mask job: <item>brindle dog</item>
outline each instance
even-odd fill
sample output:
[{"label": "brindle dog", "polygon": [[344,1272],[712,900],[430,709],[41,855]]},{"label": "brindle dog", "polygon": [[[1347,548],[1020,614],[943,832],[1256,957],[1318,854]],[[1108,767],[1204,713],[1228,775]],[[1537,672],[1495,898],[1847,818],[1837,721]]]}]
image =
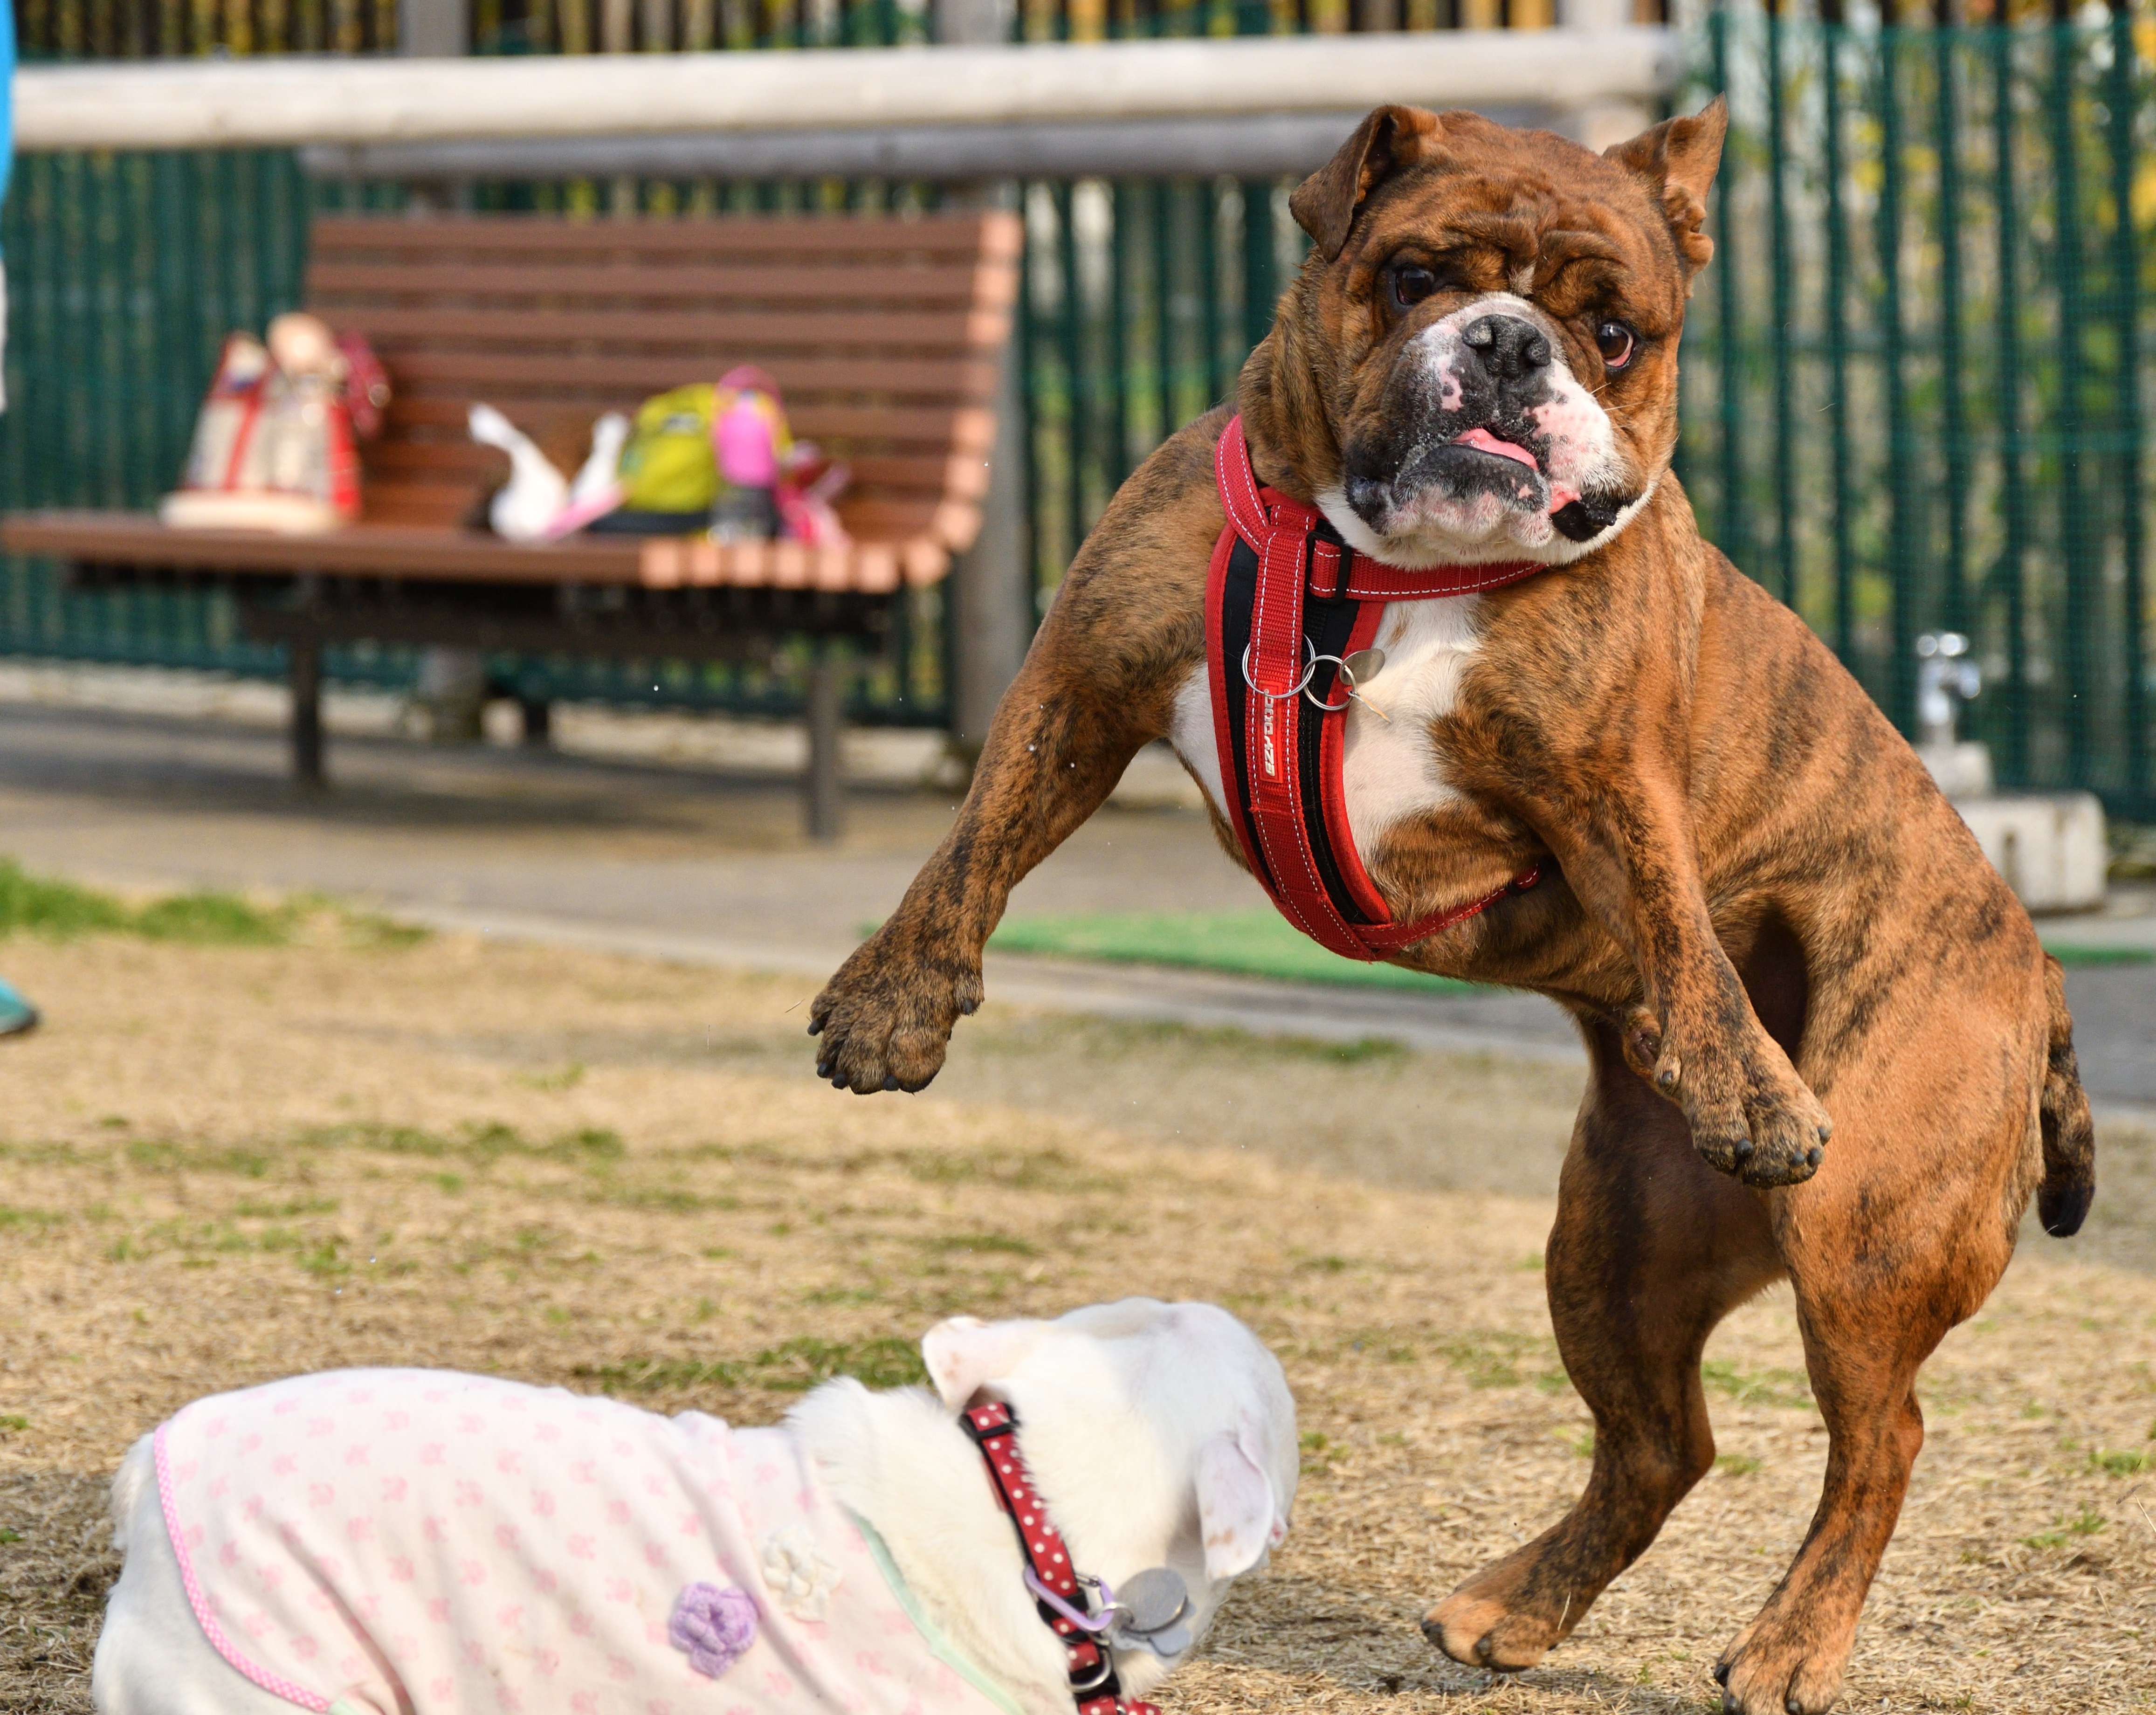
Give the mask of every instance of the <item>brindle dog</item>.
[{"label": "brindle dog", "polygon": [[[2093,1140],[2056,962],[1908,746],[1804,624],[1703,542],[1668,462],[1676,435],[1676,356],[1685,301],[1712,246],[1700,229],[1726,126],[1721,104],[1597,156],[1550,134],[1507,130],[1471,115],[1381,109],[1292,201],[1316,247],[1241,375],[1238,401],[1260,480],[1321,507],[1349,543],[1397,566],[1540,559],[1551,569],[1496,593],[1393,605],[1379,637],[1389,659],[1350,716],[1345,783],[1356,841],[1396,921],[1485,896],[1537,862],[1547,880],[1398,957],[1410,968],[1549,994],[1578,1019],[1592,1063],[1548,1250],[1548,1289],[1561,1353],[1596,1423],[1592,1476],[1568,1516],[1440,1602],[1424,1629],[1457,1661],[1519,1671],[1563,1640],[1714,1460],[1699,1365],[1708,1332],[1731,1308],[1780,1278],[1792,1281],[1810,1377],[1831,1440],[1822,1500],[1794,1564],[1717,1666],[1730,1711],[1819,1712],[1835,1700],[1863,1599],[1896,1522],[1923,1429],[1912,1385],[1919,1364],[2000,1278],[2032,1191],[2048,1231],[2074,1232],[2093,1194]],[[957,824],[889,921],[814,1001],[822,1076],[856,1091],[921,1088],[941,1066],[953,1022],[980,1003],[982,950],[1014,885],[1101,804],[1139,747],[1169,734],[1219,813],[1200,616],[1209,555],[1224,521],[1212,463],[1226,413],[1218,409],[1164,444],[1124,486],[1075,560],[993,728]]]}]

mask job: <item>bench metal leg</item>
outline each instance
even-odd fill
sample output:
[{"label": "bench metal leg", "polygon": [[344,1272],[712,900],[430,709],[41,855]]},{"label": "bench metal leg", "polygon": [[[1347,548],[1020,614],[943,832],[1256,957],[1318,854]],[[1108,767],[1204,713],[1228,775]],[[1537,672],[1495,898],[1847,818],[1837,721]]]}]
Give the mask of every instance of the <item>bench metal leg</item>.
[{"label": "bench metal leg", "polygon": [[544,698],[519,698],[519,708],[521,722],[521,742],[525,747],[533,748],[548,748],[552,741],[551,702]]},{"label": "bench metal leg", "polygon": [[844,785],[841,753],[844,685],[844,664],[834,645],[818,644],[809,667],[806,712],[808,743],[808,764],[803,788],[806,830],[810,840],[835,842],[844,831]]},{"label": "bench metal leg", "polygon": [[305,788],[320,788],[325,784],[324,752],[321,699],[321,643],[319,638],[302,635],[291,638],[287,643],[288,673],[291,700],[290,739],[293,775],[296,783]]}]

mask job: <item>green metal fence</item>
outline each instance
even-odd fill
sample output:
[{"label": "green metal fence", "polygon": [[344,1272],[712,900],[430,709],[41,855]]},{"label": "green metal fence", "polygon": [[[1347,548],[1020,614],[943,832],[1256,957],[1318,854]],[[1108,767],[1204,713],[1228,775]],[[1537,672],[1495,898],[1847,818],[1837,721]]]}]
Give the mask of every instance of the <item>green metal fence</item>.
[{"label": "green metal fence", "polygon": [[[1905,730],[1912,724],[1917,635],[1942,627],[1973,635],[1989,683],[1972,717],[2010,784],[2094,787],[2120,812],[2156,818],[2141,398],[2153,361],[2143,349],[2142,232],[2156,216],[2147,25],[2120,13],[2107,23],[1883,30],[1735,9],[1712,15],[1694,36],[1698,89],[1727,88],[1736,121],[1712,213],[1720,249],[1690,313],[1681,470],[1709,534],[1825,635]],[[0,505],[150,503],[174,471],[218,337],[295,300],[307,213],[322,203],[396,206],[398,186],[309,185],[289,154],[26,158],[1,226],[15,314],[0,435]],[[1019,358],[1026,384],[1030,576],[1043,601],[1116,485],[1166,431],[1224,395],[1303,250],[1280,182],[1161,179],[1029,183],[1022,191],[1029,238]],[[274,656],[234,640],[228,605],[213,598],[61,592],[49,566],[0,565],[0,651],[273,670]],[[685,213],[721,207],[888,210],[933,201],[932,187],[881,183],[566,182],[473,187],[476,206]],[[501,666],[531,691],[778,711],[793,706],[790,671],[522,661]],[[914,607],[896,661],[863,688],[860,718],[933,724],[942,720],[941,600],[928,591]],[[684,0],[679,22],[837,18],[842,41],[889,39],[916,27],[921,10],[887,1],[762,11]],[[1269,27],[1270,8],[1119,9],[1103,33]],[[547,48],[566,14],[507,0],[481,18],[503,48]],[[395,683],[408,670],[401,653],[352,651],[331,664],[338,674]],[[1078,0],[1028,23],[1041,34],[1070,33]]]},{"label": "green metal fence", "polygon": [[[290,152],[29,156],[18,160],[0,229],[11,314],[6,372],[8,411],[0,420],[0,508],[49,506],[148,506],[174,482],[210,367],[225,332],[263,323],[297,300],[310,189]],[[200,667],[266,675],[280,671],[278,651],[240,639],[229,601],[173,591],[70,592],[48,563],[0,558],[0,651],[112,662]],[[361,660],[345,660],[346,676],[368,676]]]},{"label": "green metal fence", "polygon": [[2119,9],[2101,24],[2055,21],[2008,28],[1856,27],[1747,11],[1714,13],[1699,62],[1702,83],[1729,91],[1735,123],[1712,210],[1719,247],[1686,328],[1684,476],[1707,531],[1740,565],[1798,609],[1834,646],[1904,731],[1913,728],[1917,637],[1939,629],[1971,635],[1988,684],[1971,716],[2008,784],[2095,788],[2125,814],[2156,815],[2150,754],[2151,651],[2143,413],[2150,367],[2142,337],[2146,234],[2156,216],[2147,23]]}]

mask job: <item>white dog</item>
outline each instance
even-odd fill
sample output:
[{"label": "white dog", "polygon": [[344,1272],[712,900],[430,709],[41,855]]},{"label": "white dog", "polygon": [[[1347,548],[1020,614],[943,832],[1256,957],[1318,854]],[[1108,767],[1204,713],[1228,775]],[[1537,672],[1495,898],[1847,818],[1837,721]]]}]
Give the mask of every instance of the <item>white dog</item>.
[{"label": "white dog", "polygon": [[1122,1715],[1188,1652],[1234,1580],[1283,1538],[1299,1469],[1293,1404],[1278,1363],[1242,1323],[1214,1306],[1133,1298],[1045,1321],[946,1321],[921,1343],[935,1392],[827,1383],[771,1430],[734,1430],[697,1412],[667,1419],[613,1402],[444,1371],[334,1371],[195,1402],[130,1451],[113,1487],[116,1541],[127,1555],[95,1655],[92,1694],[100,1715],[289,1715],[292,1706],[336,1715],[746,1715],[824,1709],[897,1715]]}]

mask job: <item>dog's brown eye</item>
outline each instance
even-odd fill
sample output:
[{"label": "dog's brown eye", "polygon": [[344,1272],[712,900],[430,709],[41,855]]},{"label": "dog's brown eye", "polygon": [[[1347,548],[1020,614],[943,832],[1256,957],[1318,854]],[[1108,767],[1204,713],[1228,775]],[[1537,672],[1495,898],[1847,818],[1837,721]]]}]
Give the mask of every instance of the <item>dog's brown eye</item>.
[{"label": "dog's brown eye", "polygon": [[1438,279],[1434,270],[1419,264],[1399,264],[1389,270],[1388,275],[1389,292],[1395,308],[1404,311],[1426,300],[1438,290]]},{"label": "dog's brown eye", "polygon": [[1595,337],[1597,345],[1607,368],[1613,371],[1624,368],[1631,362],[1635,352],[1635,336],[1630,328],[1615,321],[1604,321],[1597,327]]}]

